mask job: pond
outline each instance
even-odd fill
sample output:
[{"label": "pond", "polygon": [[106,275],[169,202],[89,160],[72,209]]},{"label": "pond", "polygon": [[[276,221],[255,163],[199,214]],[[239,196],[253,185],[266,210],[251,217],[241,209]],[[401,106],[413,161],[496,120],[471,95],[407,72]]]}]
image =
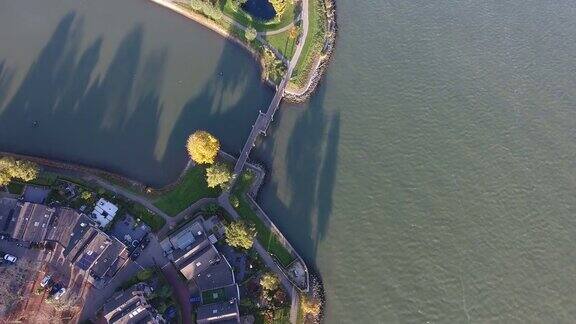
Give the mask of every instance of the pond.
[{"label": "pond", "polygon": [[275,17],[276,13],[271,3],[267,0],[247,0],[247,2],[242,5],[242,9],[250,15],[255,18],[262,21],[269,21]]}]

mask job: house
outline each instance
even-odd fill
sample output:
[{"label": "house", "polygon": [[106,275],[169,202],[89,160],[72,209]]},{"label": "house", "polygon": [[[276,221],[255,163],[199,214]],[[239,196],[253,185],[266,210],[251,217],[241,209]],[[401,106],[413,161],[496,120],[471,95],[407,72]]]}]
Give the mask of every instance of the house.
[{"label": "house", "polygon": [[96,204],[95,208],[91,214],[91,218],[95,220],[102,228],[107,226],[113,219],[118,211],[118,207],[110,202],[102,198],[100,198]]},{"label": "house", "polygon": [[[224,256],[220,254],[213,244],[216,240],[210,240],[206,235],[203,225],[203,219],[199,218],[187,224],[163,241],[161,245],[166,254],[180,272],[189,280],[195,282],[200,291],[208,296],[216,295],[206,299],[202,298],[203,305],[198,308],[197,317],[197,323],[239,323],[238,301],[239,293],[232,268]],[[225,299],[220,298],[222,293]]]},{"label": "house", "polygon": [[108,301],[103,307],[103,314],[107,323],[124,324],[140,323],[153,324],[165,323],[165,321],[161,315],[149,304],[146,298],[148,297],[151,291],[147,284],[139,283],[124,291],[118,293],[113,296]]},{"label": "house", "polygon": [[48,231],[49,224],[55,212],[55,209],[47,206],[33,203],[26,202],[24,203],[18,203],[19,210],[18,214],[14,213],[11,220],[15,224],[11,224],[12,228],[11,233],[6,233],[14,239],[30,243],[38,243],[43,242]]},{"label": "house", "polygon": [[221,261],[221,258],[218,252],[214,246],[210,245],[187,259],[181,259],[174,263],[180,271],[188,280],[192,280],[196,278],[201,272],[207,269],[212,265],[217,263]]},{"label": "house", "polygon": [[0,235],[7,236],[11,237],[15,227],[17,217],[19,214],[22,204],[18,202],[18,200],[10,198],[2,198],[0,201]]},{"label": "house", "polygon": [[160,243],[163,250],[168,258],[176,263],[181,262],[187,259],[192,255],[197,252],[204,249],[210,245],[210,243],[207,238],[200,219],[189,223],[185,225]]},{"label": "house", "polygon": [[79,240],[75,241],[74,245],[69,250],[64,252],[66,259],[72,264],[81,270],[90,274],[88,281],[97,287],[113,277],[116,273],[128,260],[128,252],[125,246],[118,240],[109,236],[95,227],[89,227]]},{"label": "house", "polygon": [[240,320],[239,315],[239,311],[237,301],[233,299],[229,301],[224,301],[207,305],[198,306],[196,318],[198,324],[213,323],[239,323]]},{"label": "house", "polygon": [[58,244],[63,248],[65,253],[71,250],[71,249],[83,236],[86,231],[90,228],[91,221],[87,216],[80,214],[74,210],[69,208],[57,208],[55,213],[52,218],[45,240],[49,242],[53,242]]}]

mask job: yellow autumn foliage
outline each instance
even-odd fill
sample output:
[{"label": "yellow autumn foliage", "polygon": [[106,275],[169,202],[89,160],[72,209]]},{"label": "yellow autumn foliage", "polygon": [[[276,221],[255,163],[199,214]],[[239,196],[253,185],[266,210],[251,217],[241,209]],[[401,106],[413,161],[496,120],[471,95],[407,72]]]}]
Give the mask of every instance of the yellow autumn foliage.
[{"label": "yellow autumn foliage", "polygon": [[205,131],[196,131],[188,138],[187,145],[187,149],[189,154],[193,161],[199,164],[213,164],[220,148],[220,144],[218,139],[209,133]]}]

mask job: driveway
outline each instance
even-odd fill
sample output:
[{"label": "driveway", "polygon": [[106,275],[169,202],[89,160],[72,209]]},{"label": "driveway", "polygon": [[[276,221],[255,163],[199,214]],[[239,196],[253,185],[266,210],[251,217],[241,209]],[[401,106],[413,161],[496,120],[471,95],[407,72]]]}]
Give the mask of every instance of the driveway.
[{"label": "driveway", "polygon": [[181,279],[178,271],[171,263],[167,263],[166,265],[161,268],[161,270],[165,277],[172,287],[174,296],[176,297],[181,307],[181,315],[183,323],[193,323],[191,314],[193,310],[189,301],[190,293],[186,284]]}]

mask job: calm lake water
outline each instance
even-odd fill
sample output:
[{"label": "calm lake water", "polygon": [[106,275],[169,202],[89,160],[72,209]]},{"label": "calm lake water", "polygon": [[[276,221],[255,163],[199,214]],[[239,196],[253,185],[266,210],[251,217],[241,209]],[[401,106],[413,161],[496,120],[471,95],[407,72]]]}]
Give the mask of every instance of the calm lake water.
[{"label": "calm lake water", "polygon": [[[298,106],[284,105],[270,135],[262,141],[254,157],[268,165],[271,175],[259,198],[263,206],[323,278],[328,299],[326,323],[574,322],[576,318],[576,173],[576,67],[576,3],[566,0],[552,1],[399,1],[338,1],[340,33],[336,54],[324,83],[308,105]],[[0,145],[1,149],[53,156],[112,169],[152,183],[161,183],[175,176],[184,159],[183,144],[188,133],[199,126],[217,133],[231,152],[240,148],[259,107],[270,99],[271,91],[257,84],[258,73],[247,54],[212,33],[142,0],[62,1],[0,0]],[[38,119],[40,127],[30,127]]]},{"label": "calm lake water", "polygon": [[[259,82],[259,71],[248,53],[214,33],[176,14],[144,0],[109,0],[87,1],[61,0],[38,1],[32,0],[0,0],[0,142],[0,149],[67,160],[104,168],[142,180],[151,185],[161,185],[175,180],[187,158],[184,147],[187,135],[201,127],[227,139],[222,146],[230,152],[239,152],[259,109],[267,106],[274,92]],[[32,127],[37,120],[39,127]]]}]

